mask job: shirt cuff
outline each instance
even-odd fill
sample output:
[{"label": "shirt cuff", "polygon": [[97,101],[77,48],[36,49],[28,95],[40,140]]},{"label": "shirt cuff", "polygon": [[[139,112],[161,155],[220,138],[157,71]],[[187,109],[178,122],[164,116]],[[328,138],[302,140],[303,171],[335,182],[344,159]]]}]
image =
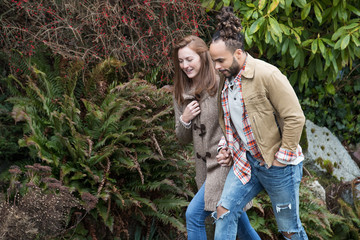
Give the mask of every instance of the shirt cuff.
[{"label": "shirt cuff", "polygon": [[227,146],[227,144],[226,140],[224,136],[222,136],[221,139],[218,144],[217,152],[218,152],[223,148]]},{"label": "shirt cuff", "polygon": [[184,127],[184,128],[189,129],[191,128],[191,122],[192,124],[191,120],[189,123],[185,123],[182,119],[182,114],[179,118],[180,122]]},{"label": "shirt cuff", "polygon": [[278,152],[275,155],[275,159],[279,162],[283,164],[289,165],[290,164],[296,160],[297,158],[298,157],[296,152],[288,150],[284,148],[280,148]]}]

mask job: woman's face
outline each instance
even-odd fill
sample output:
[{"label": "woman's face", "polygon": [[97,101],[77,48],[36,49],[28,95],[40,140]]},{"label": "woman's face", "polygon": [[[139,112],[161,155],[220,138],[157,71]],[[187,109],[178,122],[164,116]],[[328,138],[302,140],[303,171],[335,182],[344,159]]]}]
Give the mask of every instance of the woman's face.
[{"label": "woman's face", "polygon": [[201,67],[201,59],[199,55],[194,51],[187,46],[184,47],[179,49],[178,52],[178,58],[180,67],[189,78],[192,79],[196,78],[199,74]]}]

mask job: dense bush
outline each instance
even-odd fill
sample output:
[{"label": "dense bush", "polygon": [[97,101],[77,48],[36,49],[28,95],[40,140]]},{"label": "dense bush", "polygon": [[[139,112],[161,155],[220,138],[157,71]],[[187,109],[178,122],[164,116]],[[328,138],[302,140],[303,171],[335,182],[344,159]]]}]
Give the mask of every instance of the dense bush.
[{"label": "dense bush", "polygon": [[203,5],[210,9],[218,10],[223,6],[232,5],[236,13],[242,21],[245,38],[246,48],[252,55],[263,59],[279,67],[283,73],[287,76],[297,92],[307,118],[330,129],[343,141],[356,144],[360,138],[360,106],[358,96],[360,92],[360,11],[358,0],[319,0],[315,1],[297,0],[250,1],[230,0],[203,0]]},{"label": "dense bush", "polygon": [[[108,1],[96,0],[79,1],[67,0],[54,1],[22,0],[2,0],[0,4],[0,45],[4,46],[3,50],[8,52],[12,49],[16,49],[29,57],[34,53],[36,45],[45,44],[54,52],[71,59],[78,58],[84,59],[85,63],[101,61],[109,57],[114,57],[128,64],[122,70],[130,77],[136,72],[142,72],[146,75],[154,68],[159,68],[158,84],[164,84],[159,81],[167,82],[173,68],[170,59],[171,43],[179,36],[191,33],[202,35],[207,23],[207,16],[197,0],[177,0],[173,1],[163,0],[146,0],[142,1],[126,0],[112,0]],[[16,73],[17,67],[13,65],[13,71]]]},{"label": "dense bush", "polygon": [[[53,176],[66,186],[70,188],[81,201],[85,208],[81,214],[85,215],[75,234],[86,236],[90,235],[104,239],[118,237],[130,238],[136,233],[144,236],[153,228],[161,239],[172,238],[185,232],[183,216],[183,209],[188,203],[187,198],[192,195],[187,184],[193,173],[185,151],[177,145],[174,132],[172,101],[170,93],[156,88],[144,80],[136,79],[121,84],[116,70],[124,64],[116,59],[107,59],[89,71],[83,73],[81,61],[64,61],[59,57],[48,58],[46,64],[31,65],[38,58],[34,56],[30,62],[23,58],[27,66],[23,70],[27,78],[21,80],[11,75],[6,80],[14,97],[7,99],[14,105],[14,109],[26,122],[28,127],[24,137],[20,142],[45,163],[51,167]],[[95,92],[91,86],[95,87]]]},{"label": "dense bush", "polygon": [[73,207],[80,207],[79,202],[71,193],[68,188],[62,185],[60,181],[51,177],[51,168],[47,166],[43,166],[38,163],[24,166],[24,173],[17,165],[12,165],[7,173],[10,175],[10,181],[7,190],[7,199],[0,199],[0,239],[13,240],[44,239],[52,239],[63,234],[69,228],[75,226],[68,226],[69,213]]}]

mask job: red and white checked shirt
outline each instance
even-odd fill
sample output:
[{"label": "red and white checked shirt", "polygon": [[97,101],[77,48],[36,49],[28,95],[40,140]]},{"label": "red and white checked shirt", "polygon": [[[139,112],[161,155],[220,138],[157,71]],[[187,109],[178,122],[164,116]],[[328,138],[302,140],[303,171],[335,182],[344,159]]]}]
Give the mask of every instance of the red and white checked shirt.
[{"label": "red and white checked shirt", "polygon": [[[220,148],[227,146],[231,150],[234,161],[233,170],[235,174],[240,180],[244,184],[250,181],[251,175],[251,166],[247,160],[245,147],[237,131],[234,131],[235,128],[231,122],[231,119],[229,107],[229,100],[228,95],[229,83],[227,79],[224,85],[221,96],[221,104],[224,111],[224,120],[226,133],[226,140],[224,135],[219,143]],[[253,157],[260,161],[264,161],[255,139],[250,123],[242,95],[241,73],[245,70],[246,62],[234,80],[234,84],[233,88],[239,88],[240,101],[243,108],[242,122],[244,127],[242,129],[245,136],[247,147]],[[303,158],[302,150],[299,144],[295,152],[282,148],[281,147],[274,157],[282,163],[290,163],[295,161],[299,157]]]}]

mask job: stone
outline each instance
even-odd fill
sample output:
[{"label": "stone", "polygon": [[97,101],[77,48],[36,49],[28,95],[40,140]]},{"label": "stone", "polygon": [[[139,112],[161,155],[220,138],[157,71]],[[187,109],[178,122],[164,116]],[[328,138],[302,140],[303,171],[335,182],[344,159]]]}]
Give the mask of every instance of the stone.
[{"label": "stone", "polygon": [[323,203],[326,203],[326,192],[322,185],[316,180],[307,185],[308,187],[314,195],[315,196],[321,200],[322,200]]},{"label": "stone", "polygon": [[309,120],[306,120],[305,128],[307,144],[307,148],[304,152],[305,157],[304,164],[310,168],[322,172],[326,172],[332,175],[341,181],[351,181],[360,175],[360,169],[351,157],[347,150],[346,150],[337,137],[332,134],[326,127],[322,127],[318,126]]}]

